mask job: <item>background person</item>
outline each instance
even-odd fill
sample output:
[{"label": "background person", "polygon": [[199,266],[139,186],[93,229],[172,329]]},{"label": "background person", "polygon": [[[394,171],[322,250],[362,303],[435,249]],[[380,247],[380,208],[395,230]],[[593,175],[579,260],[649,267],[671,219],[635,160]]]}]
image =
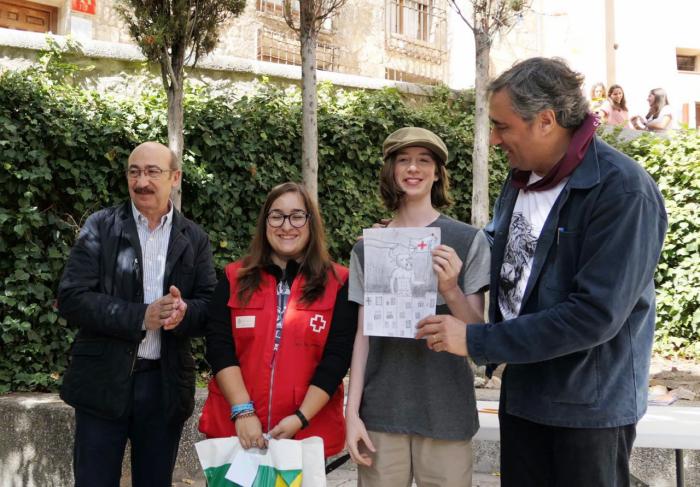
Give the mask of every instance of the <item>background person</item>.
[{"label": "background person", "polygon": [[609,125],[627,127],[630,125],[629,118],[629,114],[623,89],[620,85],[614,84],[609,88],[607,101],[600,107],[599,111],[603,116],[601,120]]},{"label": "background person", "polygon": [[489,323],[464,325],[464,321],[451,316],[433,316],[421,321],[419,337],[437,335],[448,352],[472,358],[477,364],[505,363],[499,402],[502,487],[617,487],[629,484],[629,459],[636,433],[636,424],[646,411],[649,367],[655,327],[654,275],[668,222],[662,198],[653,180],[639,164],[594,136],[597,122],[579,88],[584,78],[558,59],[532,58],[514,65],[490,84],[491,143],[507,153],[511,171],[496,202],[492,224],[493,236]]},{"label": "background person", "polygon": [[590,111],[596,114],[601,115],[600,110],[603,105],[606,101],[606,91],[605,84],[601,82],[597,82],[591,87],[590,94]]},{"label": "background person", "polygon": [[[358,485],[364,487],[409,486],[413,478],[420,487],[430,485],[443,487],[471,485],[472,467],[472,438],[478,427],[472,371],[468,362],[459,357],[432,352],[423,340],[368,336],[363,335],[364,271],[364,246],[361,240],[353,248],[350,267],[350,299],[360,305],[346,412],[348,450],[358,466]],[[438,209],[449,205],[449,181],[445,164],[449,155],[444,142],[434,133],[422,128],[406,127],[391,134],[383,144],[384,165],[380,177],[380,190],[385,206],[395,213],[389,227],[437,227],[441,229],[441,244],[432,251],[432,264],[438,280],[438,312],[451,312],[467,321],[483,320],[484,306],[483,290],[487,287],[489,270],[489,248],[484,234],[475,228],[441,214]]]},{"label": "background person", "polygon": [[647,100],[650,108],[645,118],[637,115],[631,118],[631,122],[634,128],[640,130],[644,130],[656,132],[664,132],[671,128],[673,116],[666,92],[661,88],[655,88],[650,91]]},{"label": "background person", "polygon": [[175,209],[169,199],[172,189],[180,183],[181,173],[176,157],[167,147],[155,142],[146,142],[135,148],[129,157],[126,175],[131,201],[93,214],[88,218],[71,252],[59,285],[58,300],[60,314],[73,326],[79,327],[61,389],[61,398],[75,409],[74,473],[76,486],[118,486],[127,438],[131,444],[132,485],[146,487],[170,486],[183,424],[194,410],[195,368],[190,349],[190,337],[202,335],[208,302],[216,282],[209,240],[205,232]]},{"label": "background person", "polygon": [[344,446],[345,432],[342,407],[344,398],[342,381],[350,363],[357,320],[357,306],[347,300],[347,269],[331,261],[326,246],[324,228],[319,211],[302,185],[289,182],[277,186],[271,190],[259,214],[255,233],[248,254],[243,259],[227,265],[212,300],[206,339],[206,355],[215,376],[209,383],[209,392],[198,427],[209,438],[238,436],[243,448],[266,447],[265,432],[275,439],[317,436],[323,438],[326,457],[339,453]]}]

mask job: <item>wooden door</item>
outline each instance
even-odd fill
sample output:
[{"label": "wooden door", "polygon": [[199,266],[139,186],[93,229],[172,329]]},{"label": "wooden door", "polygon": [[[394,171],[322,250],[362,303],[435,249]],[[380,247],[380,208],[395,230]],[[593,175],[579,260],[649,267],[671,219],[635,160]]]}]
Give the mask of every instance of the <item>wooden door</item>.
[{"label": "wooden door", "polygon": [[0,27],[12,29],[36,32],[56,32],[57,20],[57,8],[21,0],[10,1],[0,0]]}]

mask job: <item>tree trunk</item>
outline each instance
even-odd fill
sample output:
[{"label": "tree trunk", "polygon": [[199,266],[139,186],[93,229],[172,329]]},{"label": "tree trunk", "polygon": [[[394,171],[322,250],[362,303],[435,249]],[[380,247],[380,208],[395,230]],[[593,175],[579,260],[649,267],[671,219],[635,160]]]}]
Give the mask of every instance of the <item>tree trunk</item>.
[{"label": "tree trunk", "polygon": [[473,180],[472,199],[472,214],[471,223],[478,228],[482,228],[489,222],[489,182],[488,177],[489,129],[487,88],[489,81],[489,67],[490,41],[488,36],[476,28],[474,35],[476,51],[475,101],[474,138],[472,161]]},{"label": "tree trunk", "polygon": [[[167,89],[168,105],[168,146],[176,155],[181,166],[184,144],[183,129],[184,110],[183,105],[183,78],[174,83],[172,81]],[[171,196],[175,208],[179,211],[181,210],[182,190],[182,179],[180,185],[172,190]]]},{"label": "tree trunk", "polygon": [[[303,117],[302,126],[302,181],[314,202],[318,202],[318,141],[317,118],[317,87],[316,64],[316,47],[317,33],[313,28],[303,29],[305,19],[301,19],[302,30],[300,35],[302,66],[302,113]],[[313,21],[308,23],[313,25]]]}]

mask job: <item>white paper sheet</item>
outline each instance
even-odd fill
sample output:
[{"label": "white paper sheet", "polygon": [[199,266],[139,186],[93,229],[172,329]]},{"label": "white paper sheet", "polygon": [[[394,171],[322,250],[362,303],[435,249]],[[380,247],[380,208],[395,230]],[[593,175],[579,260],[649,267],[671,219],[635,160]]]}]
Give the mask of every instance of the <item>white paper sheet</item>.
[{"label": "white paper sheet", "polygon": [[256,477],[260,463],[260,454],[250,451],[243,450],[238,452],[231,463],[231,465],[225,476],[226,479],[236,483],[244,487],[251,487]]},{"label": "white paper sheet", "polygon": [[433,270],[431,250],[440,243],[441,234],[439,228],[431,227],[397,228],[367,229],[363,230],[364,248],[364,284],[365,288],[364,317],[364,335],[377,336],[414,338],[416,331],[416,324],[423,318],[435,313],[437,293],[437,280]]}]

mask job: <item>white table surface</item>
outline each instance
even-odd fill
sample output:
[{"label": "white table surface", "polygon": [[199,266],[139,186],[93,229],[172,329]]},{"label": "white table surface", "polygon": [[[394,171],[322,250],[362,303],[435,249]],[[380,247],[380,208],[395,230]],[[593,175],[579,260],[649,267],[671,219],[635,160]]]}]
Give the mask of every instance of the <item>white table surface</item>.
[{"label": "white table surface", "polygon": [[[700,449],[700,407],[672,406],[649,406],[647,412],[637,426],[637,435],[633,447],[646,448]],[[497,413],[485,412],[485,410],[498,410],[499,401],[477,401],[477,407],[479,414],[480,428],[475,438],[480,440],[499,441],[499,425]]]}]

